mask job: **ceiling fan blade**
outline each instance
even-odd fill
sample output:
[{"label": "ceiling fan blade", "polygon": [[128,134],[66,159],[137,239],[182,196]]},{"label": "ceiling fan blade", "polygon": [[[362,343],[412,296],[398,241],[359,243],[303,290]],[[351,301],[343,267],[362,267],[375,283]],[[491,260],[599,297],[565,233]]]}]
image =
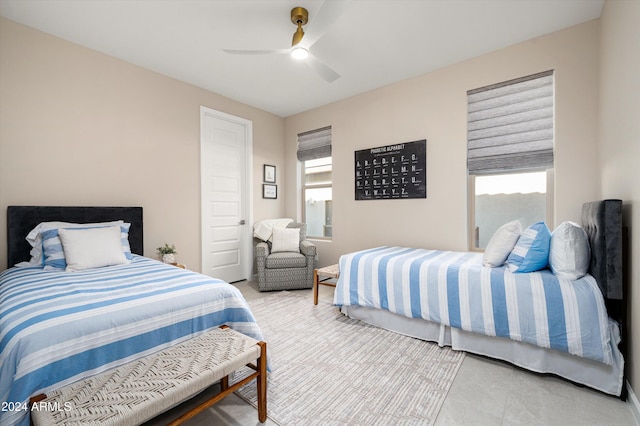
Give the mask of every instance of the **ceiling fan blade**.
[{"label": "ceiling fan blade", "polygon": [[325,0],[316,15],[311,17],[303,38],[300,45],[308,49],[323,36],[328,29],[339,19],[347,8],[351,0]]},{"label": "ceiling fan blade", "polygon": [[306,60],[306,64],[315,71],[325,80],[330,83],[331,83],[340,78],[340,75],[328,66],[314,56],[310,54]]},{"label": "ceiling fan blade", "polygon": [[290,53],[291,49],[282,49],[260,50],[247,50],[225,49],[221,49],[225,52],[229,54],[244,55],[252,55],[275,54],[279,54]]}]

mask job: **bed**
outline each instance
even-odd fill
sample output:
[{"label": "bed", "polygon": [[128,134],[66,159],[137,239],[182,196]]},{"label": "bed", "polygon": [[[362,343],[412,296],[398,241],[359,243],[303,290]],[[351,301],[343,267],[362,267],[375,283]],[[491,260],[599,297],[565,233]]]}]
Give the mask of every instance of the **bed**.
[{"label": "bed", "polygon": [[[224,324],[257,340],[263,340],[261,332],[245,300],[237,288],[223,281],[143,257],[143,234],[142,207],[56,207],[10,206],[7,210],[8,238],[8,265],[17,265],[0,273],[0,425],[29,425],[29,397],[47,392],[176,344]],[[83,252],[73,257],[76,241],[93,244],[108,232],[104,242],[119,244],[127,260],[99,267],[86,268],[87,264],[82,262]],[[77,229],[65,226],[57,227],[58,237],[65,248],[66,268],[58,268],[55,245],[44,235],[52,230],[43,226],[37,247],[51,247],[42,259],[32,263],[34,251],[25,238],[39,223],[61,221],[79,224]],[[89,251],[101,253],[101,246]]]},{"label": "bed", "polygon": [[535,272],[512,273],[507,266],[483,267],[483,253],[441,251],[402,247],[378,247],[340,256],[340,273],[333,301],[345,315],[393,331],[464,351],[506,361],[530,371],[553,374],[611,395],[627,398],[624,385],[624,357],[620,349],[625,317],[624,306],[622,204],[621,200],[605,200],[584,204],[582,212],[582,225],[591,252],[586,254],[585,276],[574,279],[561,278],[547,268]]}]

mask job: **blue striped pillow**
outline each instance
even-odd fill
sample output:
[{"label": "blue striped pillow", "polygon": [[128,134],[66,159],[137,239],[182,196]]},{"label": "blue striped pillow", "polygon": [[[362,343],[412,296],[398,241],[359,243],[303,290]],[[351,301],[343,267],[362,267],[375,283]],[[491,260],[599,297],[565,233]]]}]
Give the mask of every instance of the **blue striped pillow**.
[{"label": "blue striped pillow", "polygon": [[[61,240],[59,239],[58,228],[45,230],[41,233],[42,237],[43,263],[45,269],[66,269],[67,266]],[[125,257],[129,260],[133,259],[128,239],[130,223],[120,223],[122,247]],[[97,228],[102,226],[88,226],[85,228]]]},{"label": "blue striped pillow", "polygon": [[549,258],[551,234],[547,226],[544,222],[540,221],[527,228],[520,236],[514,248],[507,258],[507,263],[508,267],[511,272],[522,273],[538,271],[547,267]]}]

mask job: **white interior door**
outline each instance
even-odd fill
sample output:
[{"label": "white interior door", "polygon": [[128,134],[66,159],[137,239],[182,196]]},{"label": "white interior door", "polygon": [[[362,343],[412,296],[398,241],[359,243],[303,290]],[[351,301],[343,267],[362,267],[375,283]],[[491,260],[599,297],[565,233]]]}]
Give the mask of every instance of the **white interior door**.
[{"label": "white interior door", "polygon": [[202,264],[202,273],[229,282],[233,282],[247,279],[251,272],[251,204],[252,122],[247,120],[201,106],[201,142]]}]

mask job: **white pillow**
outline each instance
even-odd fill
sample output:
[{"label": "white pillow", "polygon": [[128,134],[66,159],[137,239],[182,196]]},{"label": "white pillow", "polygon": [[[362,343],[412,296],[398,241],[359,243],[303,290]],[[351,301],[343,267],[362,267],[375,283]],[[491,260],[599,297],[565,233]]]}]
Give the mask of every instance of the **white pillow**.
[{"label": "white pillow", "polygon": [[560,278],[572,280],[576,280],[582,277],[588,272],[590,261],[590,248],[587,234],[584,229],[574,222],[567,221],[560,224],[553,232],[551,236],[549,260],[550,267],[554,274]]},{"label": "white pillow", "polygon": [[25,238],[29,244],[33,247],[30,252],[31,258],[29,263],[38,266],[44,265],[43,252],[42,233],[48,230],[62,228],[62,227],[69,228],[81,228],[99,226],[109,226],[119,224],[123,224],[124,220],[117,220],[115,221],[86,224],[73,223],[56,221],[39,223],[36,227],[31,230]]},{"label": "white pillow", "polygon": [[273,232],[272,253],[281,252],[299,252],[300,238],[300,230],[297,228],[273,228]]},{"label": "white pillow", "polygon": [[130,263],[124,253],[121,240],[120,228],[119,224],[114,226],[95,228],[82,228],[58,229],[58,233],[64,250],[66,263],[66,271],[79,271],[87,269]]},{"label": "white pillow", "polygon": [[491,238],[484,252],[483,261],[483,266],[494,267],[502,266],[515,246],[522,231],[522,224],[517,220],[505,224],[496,231]]},{"label": "white pillow", "polygon": [[115,221],[104,222],[98,223],[91,223],[89,224],[85,223],[81,224],[77,223],[61,222],[57,221],[49,222],[42,222],[38,224],[35,228],[30,231],[26,237],[26,239],[32,247],[37,247],[37,238],[39,234],[43,231],[48,229],[67,228],[78,228],[102,226],[109,226],[123,223],[123,220],[117,220]]}]

